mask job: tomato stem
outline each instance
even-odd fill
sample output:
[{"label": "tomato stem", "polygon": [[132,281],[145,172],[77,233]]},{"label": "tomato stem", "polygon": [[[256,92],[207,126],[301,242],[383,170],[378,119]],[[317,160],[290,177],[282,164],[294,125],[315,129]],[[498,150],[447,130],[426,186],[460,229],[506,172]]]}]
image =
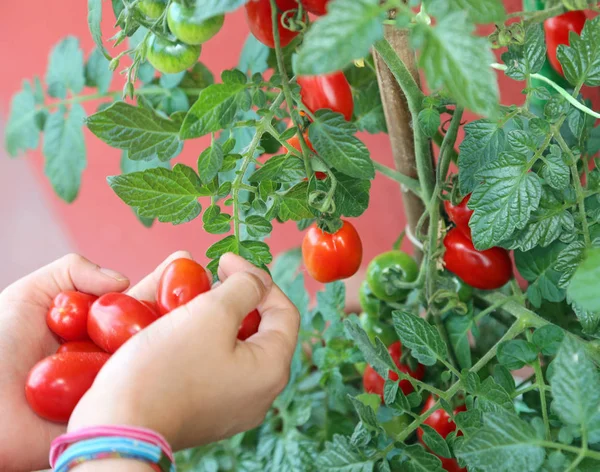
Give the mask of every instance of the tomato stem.
[{"label": "tomato stem", "polygon": [[391,168],[386,166],[375,160],[372,160],[376,171],[380,172],[383,175],[399,183],[418,196],[421,197],[421,193],[420,186],[418,180],[414,179],[399,172]]}]

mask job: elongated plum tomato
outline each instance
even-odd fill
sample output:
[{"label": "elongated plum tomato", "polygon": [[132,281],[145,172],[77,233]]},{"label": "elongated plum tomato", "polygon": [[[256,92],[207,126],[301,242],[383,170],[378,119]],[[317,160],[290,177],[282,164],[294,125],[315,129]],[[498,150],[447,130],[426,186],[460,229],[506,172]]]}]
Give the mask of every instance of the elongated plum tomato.
[{"label": "elongated plum tomato", "polygon": [[324,109],[329,109],[335,112],[342,114],[347,121],[351,120],[353,114],[354,106],[351,88],[343,72],[339,71],[327,75],[307,76],[297,76],[297,82],[301,89],[300,93],[302,101],[307,108],[314,114],[317,110]]},{"label": "elongated plum tomato", "polygon": [[[289,144],[302,153],[302,149],[300,141],[297,135],[294,135],[287,141]],[[312,152],[316,153],[316,152],[309,138],[308,134],[308,130],[305,130],[303,134],[305,141],[309,148]],[[315,171],[315,177],[319,180],[324,180],[327,178],[327,174],[323,172]]]},{"label": "elongated plum tomato", "polygon": [[106,352],[90,341],[71,341],[60,345],[56,352],[57,354],[69,352]]},{"label": "elongated plum tomato", "polygon": [[152,33],[147,41],[147,59],[153,67],[161,73],[172,74],[182,72],[193,66],[197,62],[201,52],[201,45],[188,45],[178,41],[172,41],[168,39],[157,36]]},{"label": "elongated plum tomato", "polygon": [[259,324],[260,326],[261,316],[257,310],[252,310],[244,319],[239,329],[237,337],[239,340],[243,341],[258,332]]},{"label": "elongated plum tomato", "polygon": [[564,76],[562,67],[557,57],[557,49],[560,44],[569,45],[569,36],[570,32],[574,32],[579,35],[583,29],[586,19],[586,15],[584,11],[570,11],[544,21],[544,27],[547,49],[547,55],[550,63],[555,70]]},{"label": "elongated plum tomato", "polygon": [[189,45],[198,45],[207,41],[217,34],[223,25],[224,21],[224,15],[219,15],[207,18],[203,15],[204,6],[199,2],[193,6],[187,7],[174,0],[170,5],[167,14],[167,21],[170,30],[177,39]]},{"label": "elongated plum tomato", "polygon": [[455,224],[457,228],[470,238],[471,238],[471,230],[469,226],[469,222],[473,212],[467,206],[470,198],[470,194],[465,196],[458,205],[453,205],[451,201],[447,200],[444,201],[444,207],[451,221]]},{"label": "elongated plum tomato", "polygon": [[47,324],[51,331],[61,338],[66,341],[79,341],[88,339],[87,330],[87,320],[89,309],[92,304],[98,297],[75,291],[66,291],[60,293],[55,297],[46,317]]},{"label": "elongated plum tomato", "polygon": [[508,251],[502,248],[496,247],[481,251],[476,250],[469,238],[457,228],[452,228],[444,238],[445,253],[444,258],[446,269],[454,274],[473,287],[485,290],[497,289],[506,284],[512,278],[512,265]]},{"label": "elongated plum tomato", "polygon": [[[420,381],[424,376],[425,370],[424,365],[418,364],[415,370],[411,370],[409,366],[400,363],[400,359],[402,352],[401,342],[397,341],[388,347],[388,351],[392,359],[400,371],[407,374]],[[363,386],[366,392],[380,395],[383,403],[384,400],[384,389],[385,379],[378,374],[369,364],[365,370],[363,376]],[[414,389],[411,383],[406,379],[399,382],[399,387],[405,395],[412,393]],[[399,376],[394,372],[390,370],[388,375],[390,380],[397,381]]]},{"label": "elongated plum tomato", "polygon": [[[450,420],[450,416],[443,408],[439,408],[432,413],[423,423],[431,427],[445,439],[452,432],[456,430],[456,425],[454,421]],[[455,458],[446,458],[438,456],[442,463],[443,469],[449,472],[466,472],[467,468],[461,468]],[[427,400],[421,413],[424,413],[432,408],[436,401],[434,397],[430,395]],[[417,435],[420,442],[426,446],[423,440],[423,432],[422,428],[417,428]],[[461,405],[454,410],[455,415],[466,410],[466,405]],[[462,436],[462,431],[457,434]]]},{"label": "elongated plum tomato", "polygon": [[66,423],[75,407],[81,398],[91,386],[97,374],[107,360],[111,356],[106,353],[78,352],[66,352],[50,356],[37,363],[31,370],[26,381],[25,391],[26,399],[33,410],[41,417],[51,421]]},{"label": "elongated plum tomato", "polygon": [[352,224],[344,220],[342,227],[333,234],[320,230],[315,223],[309,228],[303,239],[302,248],[303,259],[307,270],[314,279],[323,283],[327,283],[351,277],[358,271],[362,260],[362,245],[360,237]]},{"label": "elongated plum tomato", "polygon": [[172,261],[164,270],[158,284],[156,297],[159,313],[163,315],[187,303],[199,295],[211,289],[211,282],[206,271],[201,265],[190,259],[182,258]]},{"label": "elongated plum tomato", "polygon": [[94,343],[109,353],[113,353],[118,349],[130,338],[149,325],[157,319],[157,315],[146,306],[134,298],[122,293],[110,293],[102,296],[91,306],[88,318],[88,333]]},{"label": "elongated plum tomato", "polygon": [[[275,43],[272,26],[271,9],[270,0],[249,0],[245,6],[248,26],[251,32],[258,41],[271,48],[275,48]],[[298,6],[296,0],[275,0],[279,11],[277,19],[281,47],[287,46],[298,33],[285,28],[281,23],[281,12],[292,10],[297,10]]]},{"label": "elongated plum tomato", "polygon": [[301,0],[302,6],[309,12],[319,16],[325,15],[327,12],[327,5],[330,0]]}]

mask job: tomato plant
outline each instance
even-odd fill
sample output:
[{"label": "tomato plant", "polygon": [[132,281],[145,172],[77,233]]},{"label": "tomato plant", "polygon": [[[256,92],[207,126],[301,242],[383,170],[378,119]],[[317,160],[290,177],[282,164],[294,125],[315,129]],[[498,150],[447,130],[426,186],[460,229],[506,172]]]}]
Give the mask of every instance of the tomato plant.
[{"label": "tomato plant", "polygon": [[48,326],[57,336],[66,341],[80,341],[88,339],[87,330],[87,321],[89,309],[91,305],[98,297],[75,291],[66,291],[59,294],[55,297],[46,317]]},{"label": "tomato plant", "polygon": [[30,372],[26,382],[25,393],[28,403],[38,415],[51,421],[66,423],[79,400],[91,386],[95,377],[104,364],[111,355],[104,353],[80,352],[65,352],[50,356],[37,363]]},{"label": "tomato plant", "polygon": [[95,344],[107,352],[113,353],[123,345],[127,340],[157,319],[157,315],[141,302],[127,295],[120,293],[110,293],[102,296],[92,304],[89,312],[87,328],[89,336]]},{"label": "tomato plant", "polygon": [[[12,101],[4,142],[10,157],[40,148],[45,160],[44,171],[54,191],[65,203],[74,201],[95,167],[87,164],[86,142],[97,138],[115,150],[103,158],[121,161],[121,171],[109,176],[106,183],[144,225],[193,223],[215,240],[206,250],[208,272],[216,275],[220,257],[229,251],[270,272],[301,313],[299,347],[291,365],[290,382],[257,430],[177,455],[178,465],[188,470],[231,469],[234,463],[253,470],[426,470],[529,471],[597,470],[600,459],[599,411],[600,407],[600,299],[597,295],[600,261],[600,134],[597,92],[600,81],[600,17],[594,17],[599,2],[527,0],[507,12],[503,1],[462,2],[350,0],[239,0],[203,2],[199,0],[90,0],[88,22],[96,48],[87,52],[75,37],[64,38],[52,51],[44,78],[25,82]],[[96,301],[87,320],[91,338],[108,351],[153,320],[210,289],[210,278],[201,266],[180,261],[164,274],[155,306],[117,294]],[[238,64],[227,70],[211,70],[200,56],[201,42],[217,50],[226,46],[241,51]],[[303,247],[272,257],[271,241],[281,235],[280,224],[295,224]],[[239,339],[250,337],[260,325],[260,314],[252,311],[240,326]],[[238,44],[234,10],[239,10],[251,31],[244,44]],[[453,415],[454,423],[434,421],[464,402],[469,410]],[[327,283],[314,295],[304,286],[308,276]],[[202,147],[193,165],[183,150],[192,142]],[[398,183],[402,192],[380,192],[385,177]],[[122,92],[111,81],[117,72],[125,78]],[[104,38],[102,24],[115,24],[117,31]],[[113,321],[121,337],[108,344]],[[354,222],[365,240],[364,273],[360,271],[364,250]],[[420,379],[400,378],[398,372]]]}]

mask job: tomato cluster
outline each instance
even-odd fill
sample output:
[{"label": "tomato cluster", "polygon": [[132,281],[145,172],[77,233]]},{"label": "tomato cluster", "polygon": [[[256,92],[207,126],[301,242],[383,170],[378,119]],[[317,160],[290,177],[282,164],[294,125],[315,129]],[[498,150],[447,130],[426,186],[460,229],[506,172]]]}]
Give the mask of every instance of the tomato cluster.
[{"label": "tomato cluster", "polygon": [[[104,364],[126,341],[158,319],[211,289],[211,281],[204,268],[192,260],[183,258],[171,262],[164,270],[157,286],[156,301],[141,301],[123,293],[108,293],[98,297],[74,291],[62,292],[55,297],[47,315],[47,324],[51,331],[58,336],[62,343],[56,353],[37,363],[30,371],[25,388],[26,397],[33,410],[43,418],[57,422],[67,422],[75,406],[92,384],[96,376]],[[258,310],[254,310],[244,318],[236,337],[243,342],[258,331],[261,318]]]},{"label": "tomato cluster", "polygon": [[484,290],[497,289],[506,284],[512,277],[512,264],[508,251],[499,247],[495,247],[481,251],[476,250],[471,239],[471,231],[469,225],[469,221],[473,211],[467,208],[470,196],[468,194],[457,206],[449,201],[444,202],[447,214],[456,227],[450,230],[444,238],[444,245],[446,249],[444,256],[444,262],[447,270],[453,273],[472,287]]}]

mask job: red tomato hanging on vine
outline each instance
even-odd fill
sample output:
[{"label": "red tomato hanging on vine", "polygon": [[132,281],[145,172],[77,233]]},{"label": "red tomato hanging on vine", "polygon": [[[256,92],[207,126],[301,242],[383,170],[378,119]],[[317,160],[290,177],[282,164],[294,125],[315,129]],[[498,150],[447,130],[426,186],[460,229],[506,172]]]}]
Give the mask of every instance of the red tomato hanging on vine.
[{"label": "red tomato hanging on vine", "polygon": [[583,29],[586,19],[585,11],[570,11],[558,16],[547,19],[544,23],[544,27],[547,49],[547,55],[550,62],[554,69],[564,76],[563,70],[561,65],[557,58],[557,49],[560,44],[569,45],[569,36],[570,32],[574,32],[579,35]]},{"label": "red tomato hanging on vine", "polygon": [[352,224],[344,220],[342,227],[333,234],[325,232],[315,224],[310,227],[304,237],[302,245],[302,251],[304,263],[309,274],[316,280],[323,283],[327,283],[351,277],[358,271],[362,260],[362,243],[358,233]]},{"label": "red tomato hanging on vine", "polygon": [[352,93],[349,83],[343,72],[339,71],[327,75],[307,76],[301,76],[297,77],[297,82],[301,89],[300,95],[303,103],[313,114],[320,109],[330,109],[335,112],[342,114],[347,121],[351,120],[354,108]]},{"label": "red tomato hanging on vine", "polygon": [[512,265],[508,251],[502,248],[495,247],[482,251],[476,250],[471,240],[457,228],[452,228],[444,238],[444,245],[446,249],[444,256],[445,265],[447,270],[455,274],[465,282],[475,288],[487,290],[500,288],[512,278]]},{"label": "red tomato hanging on vine", "polygon": [[[271,9],[270,0],[250,0],[245,6],[248,24],[251,32],[257,40],[271,48],[275,48],[275,43],[272,26]],[[275,0],[279,10],[278,17],[278,27],[281,47],[284,47],[290,43],[293,38],[297,36],[298,32],[289,30],[281,24],[282,12],[292,10],[296,10],[298,7],[296,0]]]},{"label": "red tomato hanging on vine", "polygon": [[327,12],[327,5],[330,0],[301,0],[302,6],[309,12],[319,16],[325,15]]},{"label": "red tomato hanging on vine", "polygon": [[444,201],[444,207],[450,219],[456,226],[460,230],[471,239],[471,231],[469,225],[469,221],[473,212],[467,206],[470,198],[470,194],[465,196],[459,204],[453,205],[451,201],[447,200]]},{"label": "red tomato hanging on vine", "polygon": [[206,271],[201,265],[190,259],[184,258],[180,258],[170,263],[164,270],[158,284],[156,298],[160,315],[163,315],[187,303],[202,293],[211,289],[211,282]]}]

